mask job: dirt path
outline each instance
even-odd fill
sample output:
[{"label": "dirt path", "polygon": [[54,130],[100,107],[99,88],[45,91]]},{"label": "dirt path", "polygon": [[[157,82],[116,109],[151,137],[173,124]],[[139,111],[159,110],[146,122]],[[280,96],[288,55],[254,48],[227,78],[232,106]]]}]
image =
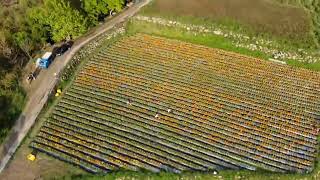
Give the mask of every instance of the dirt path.
[{"label": "dirt path", "polygon": [[[54,73],[60,73],[70,60],[82,47],[95,38],[100,35],[114,27],[115,25],[124,21],[128,18],[134,15],[142,7],[150,2],[150,0],[145,0],[141,2],[126,10],[117,16],[109,20],[104,24],[96,28],[90,32],[86,35],[76,40],[71,50],[64,55],[55,59],[48,70],[42,71],[38,79],[32,83],[31,90],[32,88],[32,93],[29,94],[29,98],[27,103],[22,113],[16,122],[5,142],[1,145],[0,150],[0,173],[4,169],[14,153],[17,149],[24,138],[34,123],[37,117],[47,100],[50,93],[53,89],[58,80],[54,77]],[[7,167],[10,168],[15,168],[13,167]],[[11,178],[15,178],[11,176]]]}]

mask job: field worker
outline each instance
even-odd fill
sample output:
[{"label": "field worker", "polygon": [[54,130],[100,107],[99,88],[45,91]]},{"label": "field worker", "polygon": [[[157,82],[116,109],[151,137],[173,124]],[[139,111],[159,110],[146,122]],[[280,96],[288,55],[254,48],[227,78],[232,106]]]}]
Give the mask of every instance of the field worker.
[{"label": "field worker", "polygon": [[127,100],[127,105],[131,105],[132,103],[130,99]]}]

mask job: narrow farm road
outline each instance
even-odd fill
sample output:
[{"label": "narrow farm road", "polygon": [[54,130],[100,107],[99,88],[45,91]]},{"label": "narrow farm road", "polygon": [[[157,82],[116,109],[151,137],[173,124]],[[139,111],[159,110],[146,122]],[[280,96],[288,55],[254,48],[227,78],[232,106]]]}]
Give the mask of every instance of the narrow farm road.
[{"label": "narrow farm road", "polygon": [[144,6],[150,2],[150,0],[144,0],[139,3],[135,5],[124,11],[115,17],[110,19],[104,24],[96,28],[92,31],[86,35],[76,40],[72,48],[64,55],[55,59],[48,70],[46,70],[40,74],[40,79],[35,82],[33,86],[32,91],[29,95],[28,101],[22,113],[16,122],[10,133],[4,143],[0,147],[0,172],[2,172],[26,135],[34,123],[37,117],[44,105],[47,101],[50,93],[53,89],[58,81],[54,75],[55,73],[59,74],[64,68],[72,58],[82,47],[95,38],[104,33],[112,28],[117,24],[123,22],[136,13]]}]

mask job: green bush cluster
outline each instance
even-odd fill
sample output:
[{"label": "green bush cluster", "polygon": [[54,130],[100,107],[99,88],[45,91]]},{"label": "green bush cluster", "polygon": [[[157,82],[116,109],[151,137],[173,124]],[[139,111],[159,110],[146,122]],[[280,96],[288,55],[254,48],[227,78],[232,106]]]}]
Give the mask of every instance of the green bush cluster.
[{"label": "green bush cluster", "polygon": [[18,86],[18,75],[16,71],[15,70],[7,71],[3,70],[0,66],[0,78],[1,76],[0,83],[0,142],[1,144],[10,129],[10,128],[13,124],[13,119],[17,118],[17,116],[21,113],[24,102],[25,96],[23,91],[21,88],[17,88]]}]

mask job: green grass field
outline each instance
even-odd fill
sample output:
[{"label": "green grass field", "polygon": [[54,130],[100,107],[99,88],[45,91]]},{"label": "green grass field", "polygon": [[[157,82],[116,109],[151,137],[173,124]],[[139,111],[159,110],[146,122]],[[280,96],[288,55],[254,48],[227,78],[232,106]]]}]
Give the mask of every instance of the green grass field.
[{"label": "green grass field", "polygon": [[[143,33],[180,40],[193,43],[198,44],[204,45],[209,47],[221,49],[234,52],[262,59],[268,60],[271,56],[259,51],[252,51],[248,49],[236,47],[232,41],[226,38],[217,35],[211,34],[204,34],[198,33],[196,34],[187,30],[179,28],[167,27],[153,23],[145,22],[136,20],[132,20],[127,26],[127,34]],[[287,64],[291,66],[299,68],[303,68],[315,71],[320,71],[320,62],[312,63],[306,63],[300,62],[293,60],[287,60]]]},{"label": "green grass field", "polygon": [[213,25],[222,25],[227,27],[231,30],[256,37],[271,39],[288,48],[301,48],[312,49],[317,46],[317,41],[312,24],[313,20],[309,12],[302,7],[298,6],[296,7],[289,5],[281,4],[276,0],[272,1],[258,0],[247,0],[241,1],[233,0],[214,0],[210,1],[206,0],[188,0],[187,2],[183,0],[155,0],[143,9],[140,14],[148,16],[162,17],[169,19],[192,24]]},{"label": "green grass field", "polygon": [[169,27],[165,27],[152,23],[132,20],[127,27],[127,34],[144,33],[174,39],[180,40],[197,44],[199,44],[214,48],[217,48],[221,49],[251,56],[263,59],[269,59],[268,55],[265,54],[259,51],[251,51],[247,49],[235,47],[230,40],[213,34],[195,34],[192,32],[187,31],[182,29]]}]

